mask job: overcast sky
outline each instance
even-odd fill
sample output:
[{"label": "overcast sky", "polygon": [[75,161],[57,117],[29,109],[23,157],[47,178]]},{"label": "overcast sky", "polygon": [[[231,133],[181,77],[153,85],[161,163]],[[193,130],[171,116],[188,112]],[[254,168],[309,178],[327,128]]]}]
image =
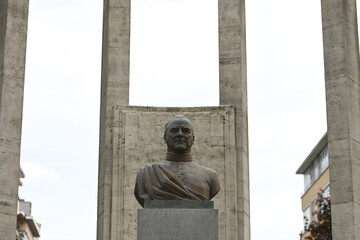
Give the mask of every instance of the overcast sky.
[{"label": "overcast sky", "polygon": [[[30,0],[21,162],[26,176],[20,189],[20,197],[33,203],[33,215],[42,225],[41,240],[96,239],[96,226],[99,116],[102,30],[102,0]],[[303,188],[303,177],[294,174],[303,160],[326,131],[326,120],[320,1],[308,0],[297,1],[283,0],[247,0],[246,5],[248,92],[250,160],[251,224],[252,240],[276,239],[281,240],[298,240],[302,225],[302,215],[300,199]],[[218,105],[218,63],[217,0],[132,0],[130,105],[165,106],[205,106]]]}]

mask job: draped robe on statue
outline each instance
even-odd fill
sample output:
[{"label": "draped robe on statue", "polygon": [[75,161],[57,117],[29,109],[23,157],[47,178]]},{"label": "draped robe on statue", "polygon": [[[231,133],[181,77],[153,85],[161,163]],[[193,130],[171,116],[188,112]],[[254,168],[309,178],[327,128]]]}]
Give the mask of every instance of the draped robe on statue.
[{"label": "draped robe on statue", "polygon": [[165,200],[210,200],[219,192],[220,188],[219,182],[215,171],[211,169],[191,161],[192,160],[180,162],[166,160],[163,162],[155,163],[141,167],[137,175],[135,189],[134,193],[136,198],[140,205],[144,207],[144,203],[146,199]]}]

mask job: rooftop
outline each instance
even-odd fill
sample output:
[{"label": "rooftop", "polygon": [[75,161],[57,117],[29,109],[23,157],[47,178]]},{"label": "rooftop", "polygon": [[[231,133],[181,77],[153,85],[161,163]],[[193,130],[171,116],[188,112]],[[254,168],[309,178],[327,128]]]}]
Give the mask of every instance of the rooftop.
[{"label": "rooftop", "polygon": [[326,132],[317,144],[306,158],[296,172],[296,174],[305,174],[306,170],[310,167],[312,163],[317,157],[328,143],[327,133]]}]

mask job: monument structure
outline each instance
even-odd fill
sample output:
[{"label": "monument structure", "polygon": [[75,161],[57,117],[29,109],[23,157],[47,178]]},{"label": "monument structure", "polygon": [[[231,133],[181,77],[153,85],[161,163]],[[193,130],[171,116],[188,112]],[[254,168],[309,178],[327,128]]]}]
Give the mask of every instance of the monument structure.
[{"label": "monument structure", "polygon": [[164,124],[175,115],[183,114],[191,120],[196,131],[195,143],[192,149],[192,158],[199,164],[216,170],[221,190],[214,198],[214,207],[219,213],[219,239],[235,239],[236,219],[236,202],[237,198],[236,189],[236,167],[235,128],[235,108],[230,106],[183,108],[120,106],[114,106],[113,113],[113,121],[110,126],[111,148],[112,165],[111,202],[111,239],[136,239],[137,217],[137,210],[141,207],[134,197],[134,188],[138,171],[141,166],[162,161],[167,157],[167,146],[164,141]]},{"label": "monument structure", "polygon": [[322,8],[323,38],[325,74],[328,144],[329,157],[332,227],[332,240],[360,240],[360,93],[359,76],[360,72],[358,30],[357,21],[356,0],[321,0]]},{"label": "monument structure", "polygon": [[17,209],[18,191],[20,172],[20,149],[22,121],[23,100],[25,65],[26,44],[27,36],[28,6],[28,0],[0,0],[0,239],[15,239],[17,216]]},{"label": "monument structure", "polygon": [[[197,146],[194,150],[194,156],[200,164],[208,166],[216,170],[223,190],[215,198],[215,206],[219,211],[219,239],[240,240],[250,240],[249,176],[247,107],[246,62],[245,9],[245,0],[219,0],[219,38],[220,106],[199,108],[167,108],[133,107],[129,106],[129,68],[130,46],[130,0],[104,0],[104,7],[101,107],[99,165],[97,238],[97,240],[118,239],[136,239],[136,210],[138,206],[133,196],[133,189],[136,173],[139,167],[147,163],[156,162],[164,158],[165,147],[162,141],[162,128],[161,124],[177,114],[183,114],[191,119],[197,131]],[[158,147],[163,145],[163,151]],[[209,152],[209,143],[211,147]]]},{"label": "monument structure", "polygon": [[[139,144],[161,134],[159,123],[175,114],[185,114],[192,119],[195,127],[199,128],[198,147],[194,149],[194,154],[200,163],[210,159],[210,166],[217,170],[223,191],[218,194],[214,203],[218,205],[220,222],[219,235],[220,239],[250,240],[249,181],[247,109],[245,10],[245,0],[218,0],[219,34],[220,106],[199,108],[167,108],[129,107],[130,10],[131,0],[104,0],[104,13],[100,136],[97,240],[116,239],[134,239],[135,225],[133,200],[130,176],[136,174],[137,168],[146,162],[155,162],[163,158],[158,148],[151,144],[145,148],[139,148]],[[322,7],[328,131],[333,227],[333,239],[360,240],[360,156],[360,140],[359,51],[356,0],[322,0]],[[18,188],[24,78],[28,9],[28,0],[0,0],[0,184],[0,239],[14,239],[16,226],[16,205]],[[158,142],[154,141],[157,146],[161,145],[161,136]],[[210,144],[212,151],[206,150]],[[141,157],[134,152],[141,152]],[[150,127],[154,127],[149,131],[145,131]]]},{"label": "monument structure", "polygon": [[209,201],[220,191],[220,185],[216,172],[212,169],[205,167],[193,161],[191,150],[195,138],[193,125],[189,119],[182,115],[177,115],[168,122],[165,127],[164,140],[167,146],[166,160],[159,162],[145,165],[140,168],[137,175],[134,191],[134,195],[140,204],[144,209],[138,209],[137,240],[166,240],[170,239],[177,240],[218,240],[218,210],[213,210],[213,202]]}]

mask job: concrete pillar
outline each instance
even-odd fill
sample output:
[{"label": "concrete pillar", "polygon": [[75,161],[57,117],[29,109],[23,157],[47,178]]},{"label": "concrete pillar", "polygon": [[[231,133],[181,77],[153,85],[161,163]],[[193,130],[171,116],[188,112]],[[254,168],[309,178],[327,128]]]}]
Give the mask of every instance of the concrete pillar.
[{"label": "concrete pillar", "polygon": [[112,128],[111,124],[112,108],[115,105],[128,105],[129,101],[129,68],[130,46],[130,0],[104,0],[103,38],[102,61],[101,99],[99,162],[98,197],[97,240],[116,239],[111,237],[111,229],[117,229],[111,227],[111,214],[112,170],[112,151],[111,136],[110,132]]},{"label": "concrete pillar", "polygon": [[27,32],[28,8],[28,0],[0,0],[0,239],[15,239],[16,227],[19,178],[21,130],[22,124],[23,96],[24,84],[25,61]]},{"label": "concrete pillar", "polygon": [[246,39],[245,16],[245,0],[219,0],[219,44],[220,92],[220,105],[231,105],[236,107],[236,122],[235,126],[236,132],[236,148],[237,160],[236,164],[237,178],[237,230],[233,231],[238,236],[232,236],[231,239],[246,240],[250,240],[250,210],[249,187],[249,171],[248,148],[248,122],[247,99],[247,82],[246,59]]},{"label": "concrete pillar", "polygon": [[360,113],[359,58],[359,49],[357,23],[356,8],[356,0],[322,0],[323,43],[324,47],[325,77],[328,135],[328,144],[330,164],[330,182],[332,217],[332,224],[333,234],[332,239],[337,240],[360,240]]}]

